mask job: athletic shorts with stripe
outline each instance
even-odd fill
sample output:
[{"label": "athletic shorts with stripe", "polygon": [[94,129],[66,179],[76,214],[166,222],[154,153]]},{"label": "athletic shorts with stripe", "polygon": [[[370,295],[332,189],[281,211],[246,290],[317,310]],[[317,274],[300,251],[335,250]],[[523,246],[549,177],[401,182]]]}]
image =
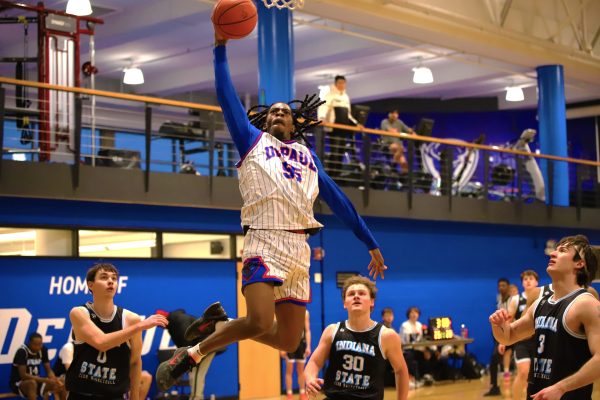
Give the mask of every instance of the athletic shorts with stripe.
[{"label": "athletic shorts with stripe", "polygon": [[[10,385],[11,389],[12,392],[19,395],[21,397],[26,399],[28,397],[23,393],[21,392],[20,385],[23,381],[19,381],[15,383]],[[37,387],[37,395],[43,397],[44,392],[46,388],[46,383],[37,383],[36,381]]]},{"label": "athletic shorts with stripe", "polygon": [[515,343],[513,346],[514,351],[513,351],[515,363],[530,362],[532,358],[533,358],[535,354],[536,344],[535,338],[531,338],[526,340]]},{"label": "athletic shorts with stripe", "polygon": [[298,347],[295,351],[291,353],[287,353],[288,361],[293,362],[295,362],[304,363],[306,359],[305,354],[307,344],[305,339],[302,339]]},{"label": "athletic shorts with stripe", "polygon": [[310,257],[310,248],[307,242],[308,235],[290,232],[283,230],[249,229],[244,239],[242,279],[242,292],[247,285],[257,282],[273,282],[275,286],[274,299],[276,303],[289,302],[304,305],[310,301],[310,284],[309,279]]}]

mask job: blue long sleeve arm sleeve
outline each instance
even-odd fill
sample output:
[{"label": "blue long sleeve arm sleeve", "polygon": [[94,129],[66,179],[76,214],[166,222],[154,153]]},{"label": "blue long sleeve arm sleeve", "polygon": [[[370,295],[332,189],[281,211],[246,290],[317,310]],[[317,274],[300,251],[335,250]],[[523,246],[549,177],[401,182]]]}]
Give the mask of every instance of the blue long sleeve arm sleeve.
[{"label": "blue long sleeve arm sleeve", "polygon": [[248,118],[234,87],[230,75],[226,52],[226,46],[221,45],[214,47],[214,60],[215,82],[218,100],[223,112],[226,123],[235,145],[241,158],[248,152],[259,137],[261,132],[249,122]]},{"label": "blue long sleeve arm sleeve", "polygon": [[380,247],[364,221],[357,212],[353,205],[344,193],[330,177],[326,173],[322,164],[312,149],[311,153],[318,170],[319,192],[322,197],[333,212],[344,224],[352,230],[356,237],[364,243],[370,251]]}]

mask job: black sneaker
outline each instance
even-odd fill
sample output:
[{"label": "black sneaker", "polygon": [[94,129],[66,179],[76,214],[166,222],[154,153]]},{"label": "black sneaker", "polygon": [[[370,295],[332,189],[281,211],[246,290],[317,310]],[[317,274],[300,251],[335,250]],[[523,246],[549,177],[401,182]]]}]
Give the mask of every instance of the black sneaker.
[{"label": "black sneaker", "polygon": [[501,392],[499,387],[497,386],[492,386],[489,391],[483,395],[484,397],[497,396],[501,396]]},{"label": "black sneaker", "polygon": [[165,391],[175,384],[179,377],[190,370],[196,365],[193,359],[189,355],[187,351],[189,347],[183,347],[177,349],[169,360],[161,363],[158,367],[155,375],[157,386],[161,391]]},{"label": "black sneaker", "polygon": [[206,308],[202,316],[194,321],[186,330],[184,337],[186,341],[192,341],[199,338],[204,339],[215,331],[216,322],[221,321],[227,321],[228,317],[220,302],[215,302]]}]

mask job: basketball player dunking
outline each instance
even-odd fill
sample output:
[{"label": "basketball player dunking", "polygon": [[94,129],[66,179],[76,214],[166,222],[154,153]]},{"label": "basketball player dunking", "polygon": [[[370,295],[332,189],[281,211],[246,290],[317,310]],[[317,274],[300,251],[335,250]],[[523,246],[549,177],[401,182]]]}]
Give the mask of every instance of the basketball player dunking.
[{"label": "basketball player dunking", "polygon": [[591,399],[593,382],[600,378],[600,302],[583,287],[588,286],[598,267],[598,256],[584,235],[563,238],[558,244],[556,250],[551,253],[547,271],[552,280],[553,293],[549,293],[536,301],[519,320],[509,324],[510,319],[506,310],[498,310],[489,317],[495,339],[502,343],[509,344],[525,339],[534,334],[536,347],[529,374],[528,399],[541,400],[578,400]]},{"label": "basketball player dunking", "polygon": [[70,318],[73,328],[74,350],[73,359],[66,375],[66,387],[69,392],[68,400],[95,400],[122,399],[131,388],[129,399],[138,400],[141,374],[142,331],[157,326],[165,327],[168,323],[163,315],[154,315],[142,321],[137,314],[114,305],[114,297],[117,291],[118,271],[112,264],[102,263],[95,265],[88,270],[86,277],[88,287],[93,296],[93,301],[72,309],[70,313]]},{"label": "basketball player dunking", "polygon": [[[243,203],[241,214],[245,235],[243,254],[242,289],[246,300],[248,315],[228,322],[199,344],[189,349],[181,349],[175,353],[172,359],[161,364],[156,373],[157,384],[162,390],[170,387],[176,379],[212,351],[244,339],[252,339],[286,352],[293,352],[298,346],[304,326],[306,303],[310,301],[309,273],[310,253],[307,236],[323,227],[313,216],[313,205],[319,193],[334,212],[368,248],[371,258],[368,270],[373,277],[383,276],[386,267],[377,243],[364,222],[347,198],[327,174],[313,151],[296,140],[314,119],[309,114],[323,102],[307,99],[294,109],[284,102],[274,103],[263,112],[254,115],[249,120],[232,84],[226,57],[225,39],[216,35],[216,41],[214,65],[217,95],[230,133],[241,158],[238,164],[239,182]],[[200,329],[215,329],[206,324],[199,324]]]},{"label": "basketball player dunking", "polygon": [[[306,391],[311,396],[316,396],[322,389],[327,398],[333,400],[382,400],[384,396],[384,384],[386,365],[388,359],[395,373],[397,400],[404,400],[408,397],[409,379],[407,367],[403,356],[400,337],[394,330],[372,320],[371,315],[377,291],[374,283],[365,277],[356,276],[347,279],[344,283],[342,293],[344,307],[348,313],[348,320],[330,325],[324,331],[318,345],[305,369]],[[329,363],[323,380],[318,377],[318,373],[328,359]]]}]

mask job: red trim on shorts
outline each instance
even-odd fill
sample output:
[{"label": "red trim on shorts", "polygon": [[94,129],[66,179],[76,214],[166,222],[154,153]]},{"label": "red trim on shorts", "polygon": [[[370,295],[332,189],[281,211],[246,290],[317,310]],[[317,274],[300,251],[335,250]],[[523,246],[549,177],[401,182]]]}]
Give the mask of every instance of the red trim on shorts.
[{"label": "red trim on shorts", "polygon": [[312,290],[310,286],[310,276],[309,279],[309,299],[307,300],[299,299],[292,297],[288,297],[275,300],[275,304],[287,303],[291,303],[302,306],[306,306],[307,304],[312,302]]},{"label": "red trim on shorts", "polygon": [[285,297],[287,298],[283,298],[275,300],[275,304],[277,305],[285,303],[290,303],[295,304],[301,306],[305,306],[312,301],[312,299],[304,300],[299,299],[291,297]]}]

